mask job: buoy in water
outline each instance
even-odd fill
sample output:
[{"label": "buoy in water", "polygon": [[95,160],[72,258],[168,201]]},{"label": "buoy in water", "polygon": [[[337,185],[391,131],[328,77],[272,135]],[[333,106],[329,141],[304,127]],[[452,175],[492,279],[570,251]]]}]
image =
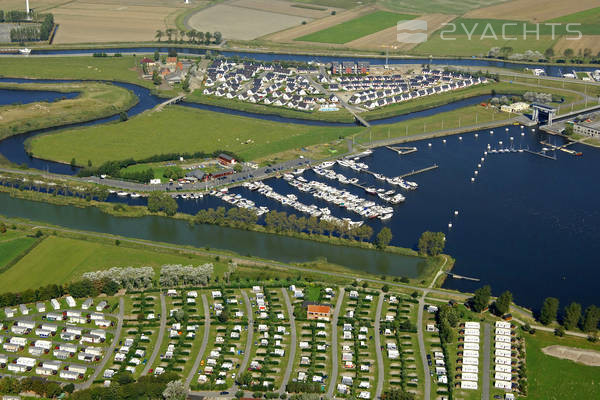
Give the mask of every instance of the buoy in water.
[{"label": "buoy in water", "polygon": [[459,140],[462,140],[462,136],[459,136]]},{"label": "buoy in water", "polygon": [[458,209],[457,211],[456,209],[454,212],[454,215],[458,215],[459,213]]},{"label": "buoy in water", "polygon": [[495,132],[492,130],[490,130],[490,134],[493,134]]},{"label": "buoy in water", "polygon": [[[482,163],[484,160],[483,156],[481,159]],[[487,152],[486,153],[487,155]]]},{"label": "buoy in water", "polygon": [[475,180],[475,179],[473,176],[471,179],[471,182],[474,182]]},{"label": "buoy in water", "polygon": [[450,228],[452,228],[452,223],[449,223],[448,226]]},{"label": "buoy in water", "polygon": [[501,141],[497,142],[501,145],[504,143]]},{"label": "buoy in water", "polygon": [[510,139],[511,141],[514,140],[514,137],[511,136]]},{"label": "buoy in water", "polygon": [[521,136],[524,136],[524,133],[522,131]]},{"label": "buoy in water", "polygon": [[431,147],[433,145],[430,143],[428,143],[428,146]]},{"label": "buoy in water", "polygon": [[522,129],[524,129],[524,126],[522,125],[519,127]]},{"label": "buoy in water", "polygon": [[443,139],[443,143],[446,143],[446,139]]},{"label": "buoy in water", "polygon": [[505,128],[505,131],[509,131],[509,128]]},{"label": "buoy in water", "polygon": [[478,137],[478,134],[476,132],[474,136],[477,137]]},{"label": "buoy in water", "polygon": [[481,168],[481,164],[478,164],[478,168]]}]

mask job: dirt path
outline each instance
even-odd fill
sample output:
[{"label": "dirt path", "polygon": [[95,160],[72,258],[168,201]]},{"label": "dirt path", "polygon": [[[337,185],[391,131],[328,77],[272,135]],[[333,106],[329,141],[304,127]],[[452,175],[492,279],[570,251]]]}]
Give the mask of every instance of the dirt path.
[{"label": "dirt path", "polygon": [[600,351],[557,345],[549,346],[542,349],[543,353],[557,358],[570,360],[583,365],[600,367]]}]

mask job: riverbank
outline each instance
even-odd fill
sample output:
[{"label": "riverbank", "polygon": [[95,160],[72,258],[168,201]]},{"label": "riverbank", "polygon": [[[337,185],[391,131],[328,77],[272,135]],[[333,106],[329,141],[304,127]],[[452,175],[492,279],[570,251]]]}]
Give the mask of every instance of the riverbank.
[{"label": "riverbank", "polygon": [[[162,213],[151,213],[146,206],[132,206],[121,203],[94,200],[91,195],[95,186],[91,184],[75,185],[80,188],[80,192],[75,192],[69,196],[45,193],[33,189],[18,189],[0,185],[0,192],[6,193],[15,198],[64,206],[72,206],[80,208],[94,207],[106,214],[117,217],[128,218],[138,218],[146,216],[156,216],[186,221],[191,224],[198,224],[194,215],[178,212],[173,216],[167,217]],[[223,221],[215,221],[213,225],[270,235],[287,237],[336,246],[357,248],[412,257],[422,258],[415,250],[394,246],[388,246],[383,249],[378,249],[373,243],[319,234],[310,234],[305,232],[283,231],[277,232],[259,224],[241,224],[224,219]],[[37,186],[42,186],[42,176],[32,180],[38,182]],[[67,184],[61,188],[68,188]],[[100,190],[107,191],[105,187]]]},{"label": "riverbank", "polygon": [[43,129],[77,123],[108,117],[128,110],[138,102],[138,98],[130,91],[113,85],[101,83],[14,83],[0,82],[0,88],[5,89],[32,90],[67,92],[80,92],[75,99],[65,99],[53,102],[41,102],[19,105],[9,105],[0,107],[1,118],[0,123],[0,140],[10,136],[35,130]]}]

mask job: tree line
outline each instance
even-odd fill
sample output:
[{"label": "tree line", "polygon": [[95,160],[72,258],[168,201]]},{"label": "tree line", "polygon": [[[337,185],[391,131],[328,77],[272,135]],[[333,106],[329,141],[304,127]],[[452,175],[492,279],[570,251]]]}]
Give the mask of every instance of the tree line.
[{"label": "tree line", "polygon": [[184,43],[185,38],[187,37],[188,43],[199,44],[204,44],[208,45],[212,43],[217,44],[221,44],[223,39],[221,32],[217,31],[212,33],[210,32],[203,32],[193,29],[188,31],[169,28],[164,31],[160,30],[156,30],[155,37],[159,43],[162,38],[167,38],[167,43]]},{"label": "tree line", "polygon": [[10,40],[13,42],[40,41],[44,41],[48,40],[54,27],[54,19],[53,14],[32,14],[32,21],[27,20],[28,14],[24,11],[16,11],[0,12],[0,22],[13,22],[28,21],[24,24],[18,26],[10,30]]},{"label": "tree line", "polygon": [[[595,305],[589,305],[584,311],[580,303],[572,302],[564,307],[563,311],[559,316],[559,299],[552,297],[548,297],[544,301],[536,319],[542,324],[547,326],[555,322],[559,323],[556,333],[560,335],[564,334],[564,330],[573,330],[578,328],[582,331],[594,335],[598,329],[600,322],[600,308]],[[477,312],[481,312],[489,308],[494,313],[499,316],[503,316],[509,312],[513,297],[512,293],[508,291],[503,292],[491,305],[490,302],[492,293],[490,285],[487,285],[476,290],[473,297],[468,302],[471,308]]]},{"label": "tree line", "polygon": [[[304,233],[310,236],[324,236],[334,237],[362,242],[366,242],[372,239],[372,243],[382,249],[388,246],[392,238],[391,230],[385,226],[373,239],[373,229],[369,226],[364,224],[358,227],[352,227],[345,223],[337,223],[313,217],[299,217],[294,214],[288,214],[284,211],[272,210],[265,215],[264,222],[264,227],[268,231],[276,233]],[[233,207],[227,210],[223,206],[215,209],[211,208],[199,210],[195,217],[195,222],[201,224],[209,224],[239,228],[252,230],[257,228],[259,218],[254,211],[246,209]]]}]

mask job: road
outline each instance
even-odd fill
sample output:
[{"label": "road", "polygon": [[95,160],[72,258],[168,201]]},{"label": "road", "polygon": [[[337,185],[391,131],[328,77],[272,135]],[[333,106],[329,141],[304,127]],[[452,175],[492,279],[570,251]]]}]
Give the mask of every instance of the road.
[{"label": "road", "polygon": [[161,292],[160,295],[161,309],[160,326],[158,334],[158,338],[155,345],[152,353],[143,371],[142,375],[146,375],[156,359],[160,351],[160,348],[163,341],[166,328],[166,313],[167,315],[164,293]]},{"label": "road", "polygon": [[428,290],[425,290],[422,295],[419,299],[418,305],[419,309],[418,308],[417,330],[419,349],[422,363],[424,371],[424,393],[423,400],[430,400],[431,382],[431,378],[430,374],[429,367],[426,356],[426,351],[424,339],[423,326],[423,322],[424,300],[427,294],[428,294]]},{"label": "road", "polygon": [[345,288],[341,288],[339,294],[336,304],[331,323],[332,329],[332,341],[331,345],[332,367],[327,395],[329,398],[333,398],[334,390],[336,386],[338,371],[339,362],[338,355],[338,341],[337,328],[338,319],[345,292]]},{"label": "road", "polygon": [[489,322],[483,324],[484,329],[483,352],[483,361],[482,384],[482,389],[481,400],[490,400],[490,352],[491,348],[490,344],[491,338],[491,331]]},{"label": "road", "polygon": [[208,343],[209,336],[210,332],[210,312],[207,299],[206,294],[202,294],[202,299],[204,311],[205,321],[201,346],[196,357],[194,364],[191,370],[186,379],[186,388],[190,388],[189,387],[192,381],[200,366],[200,363],[204,356]]},{"label": "road", "polygon": [[380,399],[383,389],[385,375],[384,366],[383,353],[382,355],[380,332],[380,327],[382,308],[385,295],[384,293],[379,293],[379,297],[377,306],[376,313],[374,328],[375,345],[376,349],[377,357],[377,366],[378,376],[376,390],[375,399]]},{"label": "road", "polygon": [[92,374],[86,382],[77,387],[79,389],[86,389],[90,387],[104,369],[105,366],[109,359],[111,359],[115,349],[120,340],[121,332],[123,327],[124,311],[124,300],[122,296],[119,299],[119,307],[117,327],[115,332],[114,337],[110,345],[106,351],[105,355],[97,366]]},{"label": "road", "polygon": [[289,354],[288,363],[285,372],[281,387],[279,390],[279,394],[284,393],[291,376],[296,352],[297,340],[297,335],[294,314],[292,304],[287,291],[285,287],[282,287],[281,289],[286,306],[290,323],[291,336],[291,340]]},{"label": "road", "polygon": [[252,348],[254,328],[254,316],[250,301],[246,291],[242,290],[242,294],[246,308],[246,312],[248,319],[248,331],[246,344],[244,352],[244,357],[240,366],[239,373],[240,374],[246,371],[249,361],[250,355]]}]

